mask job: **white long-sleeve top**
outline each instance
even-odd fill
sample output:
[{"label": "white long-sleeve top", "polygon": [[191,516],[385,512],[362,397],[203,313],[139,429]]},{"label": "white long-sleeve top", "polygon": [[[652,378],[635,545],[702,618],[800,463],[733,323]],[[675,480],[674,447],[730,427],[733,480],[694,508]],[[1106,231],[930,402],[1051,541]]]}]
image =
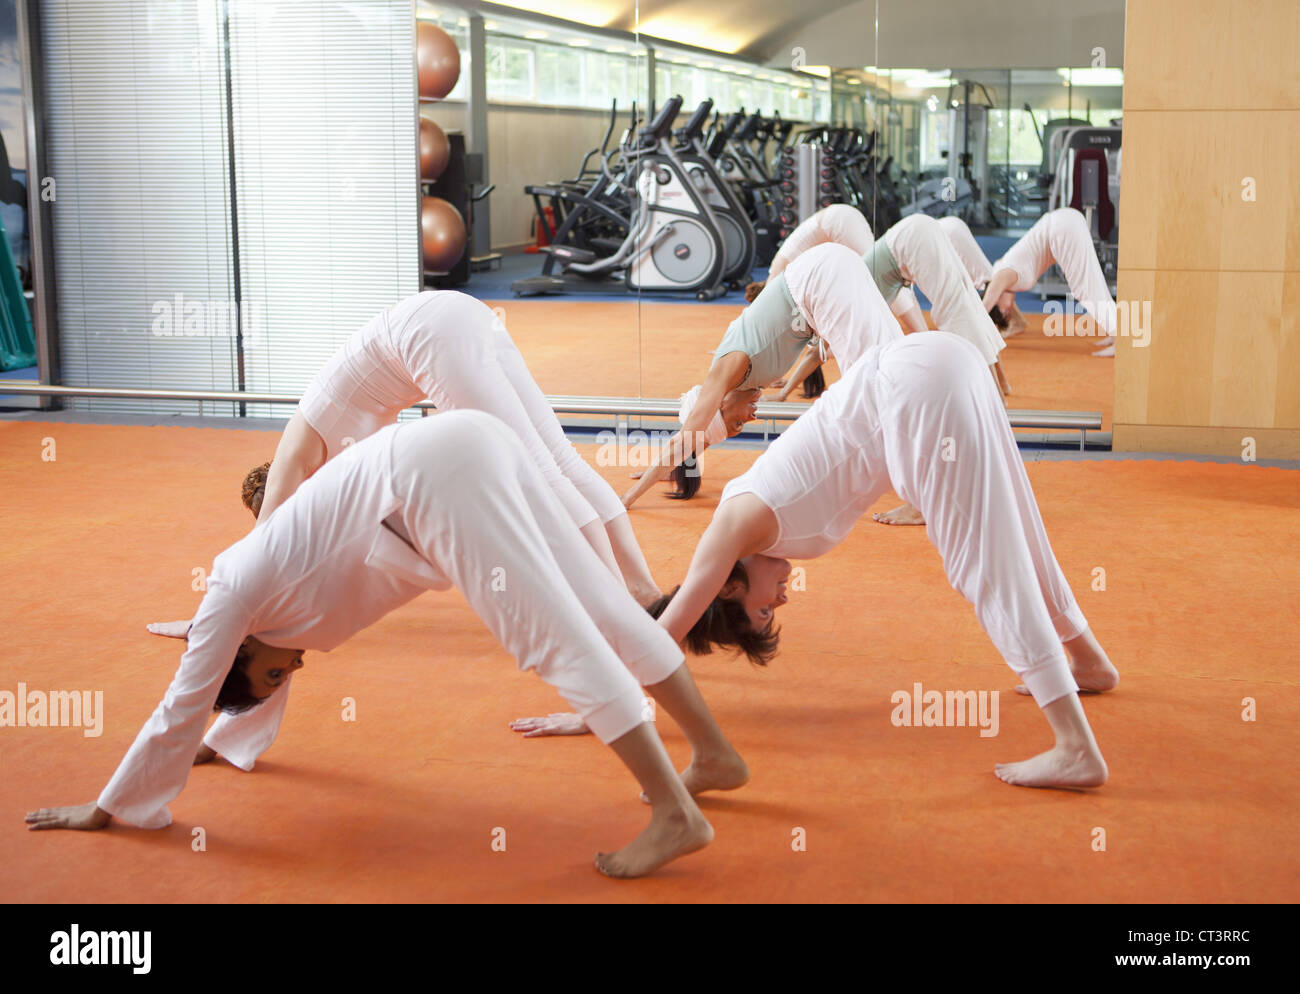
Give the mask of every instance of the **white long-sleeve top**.
[{"label": "white long-sleeve top", "polygon": [[[382,524],[400,505],[391,485],[393,425],[331,460],[257,528],[216,557],[178,669],[163,700],[146,722],[96,803],[109,814],[143,828],[163,828],[172,821],[166,805],[183,789],[219,690],[244,639],[251,634],[271,646],[328,652],[426,589],[449,589],[450,580]],[[284,685],[257,709],[273,707],[288,690]]]}]

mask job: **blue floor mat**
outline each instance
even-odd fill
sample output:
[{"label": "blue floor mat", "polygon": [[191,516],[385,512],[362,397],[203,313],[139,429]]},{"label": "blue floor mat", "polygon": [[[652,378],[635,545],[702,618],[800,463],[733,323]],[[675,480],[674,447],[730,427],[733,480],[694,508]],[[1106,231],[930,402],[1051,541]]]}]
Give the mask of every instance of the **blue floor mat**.
[{"label": "blue floor mat", "polygon": [[[510,286],[516,280],[540,275],[545,258],[542,254],[515,253],[502,255],[500,268],[472,273],[466,286],[457,288],[481,300],[524,299],[541,300],[600,301],[636,300],[638,296],[634,291],[623,294],[597,293],[573,293],[540,295],[516,298]],[[667,302],[741,305],[745,304],[743,291],[734,291],[712,301],[698,302],[693,292],[685,293],[658,291],[646,291],[639,295],[643,302],[661,301]],[[761,279],[766,272],[765,268],[755,268],[755,279]]]}]

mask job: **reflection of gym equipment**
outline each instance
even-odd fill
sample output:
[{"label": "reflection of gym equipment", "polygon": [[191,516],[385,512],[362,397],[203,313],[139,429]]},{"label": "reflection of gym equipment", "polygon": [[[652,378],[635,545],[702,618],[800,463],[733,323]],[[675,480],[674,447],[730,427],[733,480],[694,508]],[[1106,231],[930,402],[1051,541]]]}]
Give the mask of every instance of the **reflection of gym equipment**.
[{"label": "reflection of gym equipment", "polygon": [[441,28],[431,22],[417,21],[417,69],[419,97],[425,99],[444,99],[456,85],[460,71],[460,55],[453,39]]},{"label": "reflection of gym equipment", "polygon": [[793,144],[781,150],[777,171],[782,241],[800,223],[816,211],[834,204],[847,204],[858,209],[875,230],[884,230],[898,221],[903,214],[892,168],[892,157],[880,162],[876,153],[878,132],[868,133],[858,128],[833,128],[815,127],[800,131]]},{"label": "reflection of gym equipment", "polygon": [[437,181],[446,169],[450,158],[451,151],[447,136],[437,124],[428,118],[420,116],[420,161],[421,179],[425,181]]},{"label": "reflection of gym equipment", "polygon": [[[1121,147],[1122,129],[1118,127],[1075,126],[1055,129],[1049,137],[1049,149],[1053,153],[1055,165],[1046,210],[1071,207],[1083,213],[1088,224],[1103,273],[1113,296],[1116,291],[1118,244],[1117,206],[1118,190],[1111,182],[1111,172],[1117,173],[1118,154]],[[1037,286],[1040,297],[1068,295],[1069,289],[1058,267],[1052,266]]]},{"label": "reflection of gym equipment", "polygon": [[801,141],[782,150],[778,168],[780,194],[780,238],[782,242],[805,220],[821,209],[837,202],[834,198],[834,185],[829,176],[823,177],[823,167],[829,172],[829,165],[824,163],[821,144]]},{"label": "reflection of gym equipment", "polygon": [[961,106],[949,109],[949,136],[948,177],[952,182],[949,188],[956,195],[959,182],[970,195],[959,207],[954,199],[948,214],[961,216],[970,223],[984,225],[987,212],[988,168],[987,131],[988,125],[988,106],[970,103],[972,83],[966,82],[964,86],[964,98]]},{"label": "reflection of gym equipment", "polygon": [[[611,292],[621,290],[661,290],[694,291],[701,300],[724,295],[725,243],[715,214],[693,180],[670,140],[672,124],[682,105],[680,95],[667,101],[649,126],[639,131],[630,127],[621,144],[616,167],[609,154],[602,157],[601,175],[584,194],[562,184],[526,187],[543,217],[542,197],[550,199],[555,216],[565,215],[556,231],[540,276],[515,281],[511,290],[520,295],[573,292]],[[620,193],[626,194],[630,207],[625,238],[606,257],[596,255],[604,246],[592,239],[592,248],[577,247],[570,238],[592,214],[614,223],[623,219],[614,206]],[[562,276],[553,274],[556,264],[563,268]]]},{"label": "reflection of gym equipment", "polygon": [[479,268],[494,257],[474,258],[470,250],[470,233],[473,229],[474,204],[493,192],[492,184],[475,193],[474,186],[481,181],[482,155],[465,153],[465,137],[457,132],[444,136],[448,146],[446,164],[437,180],[422,179],[421,218],[421,241],[425,284],[438,287],[461,286],[467,283],[472,268]]},{"label": "reflection of gym equipment", "polygon": [[[500,258],[489,254],[480,259],[472,256],[470,245],[473,222],[473,204],[487,196],[493,188],[491,184],[476,194],[472,187],[482,179],[483,156],[466,153],[464,136],[457,133],[448,136],[437,123],[421,115],[419,119],[419,162],[422,193],[420,214],[422,266],[425,284],[441,287],[463,285],[468,282],[471,264]],[[453,39],[443,29],[427,21],[418,21],[416,49],[419,96],[421,103],[435,102],[446,97],[458,83],[461,59]]]},{"label": "reflection of gym equipment", "polygon": [[715,132],[706,145],[706,152],[715,164],[718,174],[733,185],[756,233],[757,261],[763,265],[768,265],[776,252],[780,239],[780,215],[777,190],[778,181],[769,174],[763,151],[773,134],[773,122],[766,122],[758,112],[746,116],[743,107],[719,126],[715,124]]},{"label": "reflection of gym equipment", "polygon": [[723,239],[724,249],[724,266],[723,277],[733,289],[739,289],[749,282],[756,256],[757,236],[743,205],[736,197],[730,185],[718,175],[711,160],[706,156],[703,144],[704,126],[713,108],[713,100],[707,99],[699,105],[687,124],[673,133],[676,153],[712,211]]},{"label": "reflection of gym equipment", "polygon": [[938,218],[952,215],[967,218],[974,214],[975,192],[970,182],[964,179],[944,176],[922,180],[911,188],[911,202],[901,208],[901,216],[923,213]]},{"label": "reflection of gym equipment", "polygon": [[425,271],[431,273],[448,273],[464,258],[467,242],[467,232],[465,220],[455,206],[440,197],[424,195],[421,199],[421,219],[422,253]]}]

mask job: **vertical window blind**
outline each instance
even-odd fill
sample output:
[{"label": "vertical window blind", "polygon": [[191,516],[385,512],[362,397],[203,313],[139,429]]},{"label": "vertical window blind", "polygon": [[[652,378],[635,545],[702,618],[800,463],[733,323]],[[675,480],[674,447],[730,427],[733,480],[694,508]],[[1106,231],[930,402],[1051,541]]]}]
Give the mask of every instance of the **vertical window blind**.
[{"label": "vertical window blind", "polygon": [[[232,390],[241,388],[254,392],[299,393],[343,339],[381,309],[420,289],[414,9],[411,0],[114,0],[102,3],[50,0],[42,5],[43,72],[47,89],[48,157],[56,187],[54,226],[60,356],[65,384]],[[232,414],[236,406],[141,400],[78,399],[77,408],[116,412]],[[249,416],[287,416],[285,406],[248,405]]]}]

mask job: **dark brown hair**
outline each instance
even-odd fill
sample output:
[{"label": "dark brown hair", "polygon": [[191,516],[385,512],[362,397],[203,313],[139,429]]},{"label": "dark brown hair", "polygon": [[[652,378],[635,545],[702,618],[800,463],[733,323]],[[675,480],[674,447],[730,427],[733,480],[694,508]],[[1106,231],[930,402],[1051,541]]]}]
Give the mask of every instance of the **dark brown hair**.
[{"label": "dark brown hair", "polygon": [[766,286],[766,281],[762,282],[752,282],[747,285],[745,289],[745,297],[747,303],[752,303],[758,296]]},{"label": "dark brown hair", "polygon": [[241,714],[262,703],[261,699],[253,695],[251,682],[245,669],[250,657],[245,647],[241,644],[230,669],[219,691],[213,710],[233,714]]},{"label": "dark brown hair", "polygon": [[[780,629],[758,630],[754,628],[742,603],[735,599],[725,599],[718,595],[711,603],[686,636],[686,646],[696,655],[710,654],[714,646],[733,648],[742,653],[755,665],[764,666],[773,658],[779,645]],[[646,611],[658,619],[680,589],[680,585],[646,607]],[[743,564],[736,562],[726,582],[741,581],[748,589],[748,578]]]},{"label": "dark brown hair", "polygon": [[674,485],[674,490],[665,495],[672,499],[685,500],[693,498],[698,492],[702,483],[702,475],[699,465],[699,456],[693,453],[673,469],[669,477]]},{"label": "dark brown hair", "polygon": [[242,484],[241,499],[245,507],[251,511],[255,517],[259,516],[265,493],[265,489],[269,468],[272,463],[268,462],[249,471]]},{"label": "dark brown hair", "polygon": [[997,305],[994,305],[989,312],[989,315],[996,327],[1001,331],[1006,331],[1009,325],[1008,320]]},{"label": "dark brown hair", "polygon": [[804,380],[802,384],[803,397],[810,399],[814,399],[820,396],[827,389],[823,369],[819,366],[812,371]]}]

